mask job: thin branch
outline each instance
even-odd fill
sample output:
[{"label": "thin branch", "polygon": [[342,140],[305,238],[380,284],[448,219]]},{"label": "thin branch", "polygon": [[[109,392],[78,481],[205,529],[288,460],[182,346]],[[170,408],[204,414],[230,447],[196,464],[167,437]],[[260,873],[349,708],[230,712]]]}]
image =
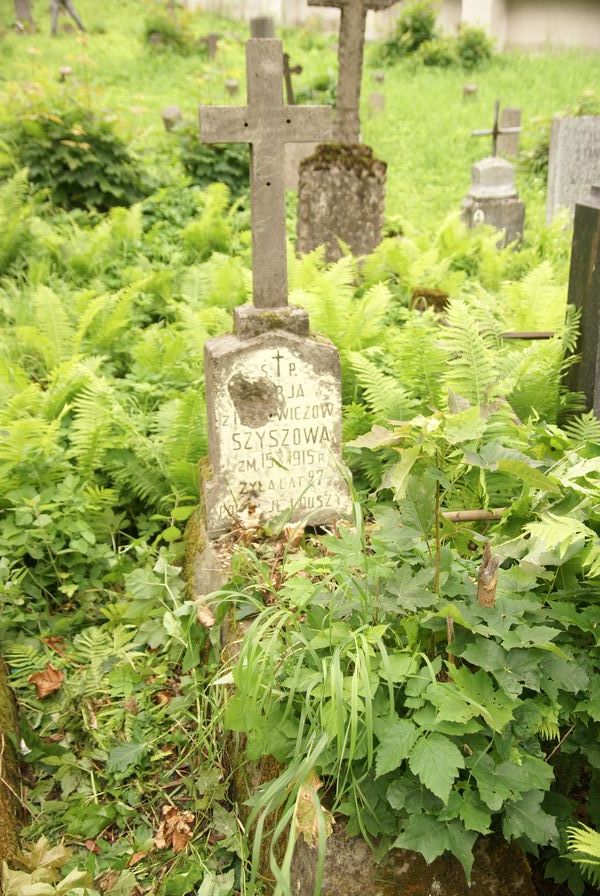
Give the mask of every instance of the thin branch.
[{"label": "thin branch", "polygon": [[500,508],[495,510],[481,510],[481,509],[454,511],[445,511],[442,515],[448,521],[457,523],[462,522],[493,521],[501,520],[503,515],[507,512],[508,508]]}]

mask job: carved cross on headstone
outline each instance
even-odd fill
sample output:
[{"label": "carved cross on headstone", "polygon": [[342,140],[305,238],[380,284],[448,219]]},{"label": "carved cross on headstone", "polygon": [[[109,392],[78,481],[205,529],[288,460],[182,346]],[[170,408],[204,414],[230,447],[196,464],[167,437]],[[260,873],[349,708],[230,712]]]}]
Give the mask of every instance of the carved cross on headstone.
[{"label": "carved cross on headstone", "polygon": [[302,65],[290,66],[290,57],[288,53],[284,53],[284,78],[286,90],[286,94],[288,105],[295,105],[295,100],[293,88],[292,77],[293,74],[301,74],[303,71]]},{"label": "carved cross on headstone", "polygon": [[287,258],[285,192],[285,144],[290,143],[323,142],[332,138],[332,113],[329,107],[290,106],[283,103],[283,54],[281,41],[274,39],[250,39],[246,46],[248,103],[246,107],[200,107],[201,140],[206,143],[248,143],[251,147],[251,186],[253,301],[256,308],[280,308],[287,305]]},{"label": "carved cross on headstone", "polygon": [[341,18],[339,42],[339,71],[336,106],[336,126],[335,139],[341,143],[358,143],[360,139],[360,122],[359,115],[362,72],[367,12],[371,10],[379,11],[392,7],[400,0],[308,0],[309,6],[335,7],[341,9]]},{"label": "carved cross on headstone", "polygon": [[521,127],[516,127],[504,128],[500,126],[500,101],[496,100],[494,107],[494,120],[492,129],[473,130],[471,136],[475,137],[488,136],[492,136],[492,157],[497,157],[498,141],[498,137],[502,135],[517,134],[521,132]]}]

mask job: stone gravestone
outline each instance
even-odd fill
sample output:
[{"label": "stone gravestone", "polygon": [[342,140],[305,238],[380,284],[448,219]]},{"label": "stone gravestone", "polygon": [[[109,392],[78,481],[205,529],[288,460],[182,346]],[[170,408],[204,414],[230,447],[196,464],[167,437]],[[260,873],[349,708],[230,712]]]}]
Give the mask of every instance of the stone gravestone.
[{"label": "stone gravestone", "polygon": [[367,11],[391,8],[399,0],[308,0],[309,6],[332,6],[340,9],[339,70],[336,104],[335,137],[336,146],[319,147],[313,155],[303,161],[300,167],[298,218],[298,250],[302,253],[309,252],[325,244],[327,260],[333,261],[340,257],[343,244],[355,255],[364,255],[374,250],[381,240],[387,171],[387,165],[374,157],[371,148],[360,145],[360,101]]},{"label": "stone gravestone", "polygon": [[576,203],[586,199],[592,186],[600,182],[600,116],[583,116],[574,118],[558,118],[553,121],[551,133],[548,180],[547,219],[549,223],[561,208],[567,208],[573,211]]},{"label": "stone gravestone", "polygon": [[284,147],[288,142],[326,139],[331,132],[331,111],[323,107],[296,107],[283,104],[283,58],[281,42],[271,39],[251,39],[247,45],[248,106],[200,108],[201,139],[208,143],[249,143],[251,147],[251,183],[253,304],[236,309],[234,333],[205,343],[205,373],[208,419],[210,472],[202,478],[207,532],[212,541],[235,528],[252,530],[281,517],[298,525],[323,525],[351,516],[351,503],[347,481],[341,466],[341,390],[339,356],[331,342],[310,338],[308,316],[302,309],[287,305],[287,258],[284,175]]},{"label": "stone gravestone", "polygon": [[574,229],[569,287],[569,302],[581,312],[580,334],[577,349],[580,361],[568,371],[567,383],[570,389],[584,393],[587,411],[592,410],[600,420],[600,185],[592,188],[591,194],[586,200],[576,204],[575,209]]},{"label": "stone gravestone", "polygon": [[268,16],[258,16],[260,17],[255,17],[250,20],[250,30],[252,38],[256,38],[267,39],[274,38],[275,32],[274,22],[272,18]]},{"label": "stone gravestone", "polygon": [[520,108],[510,107],[505,107],[502,112],[500,123],[500,131],[497,143],[497,151],[499,155],[504,157],[511,156],[517,156],[519,152],[522,114]]},{"label": "stone gravestone", "polygon": [[525,204],[520,201],[515,184],[515,170],[513,165],[506,160],[496,156],[486,158],[475,164],[472,169],[472,184],[469,192],[462,205],[462,220],[470,228],[485,224],[495,228],[503,233],[498,245],[504,246],[518,241],[522,238],[525,218]]},{"label": "stone gravestone", "polygon": [[165,129],[171,131],[181,122],[183,117],[181,109],[177,106],[169,106],[162,109],[161,115]]}]

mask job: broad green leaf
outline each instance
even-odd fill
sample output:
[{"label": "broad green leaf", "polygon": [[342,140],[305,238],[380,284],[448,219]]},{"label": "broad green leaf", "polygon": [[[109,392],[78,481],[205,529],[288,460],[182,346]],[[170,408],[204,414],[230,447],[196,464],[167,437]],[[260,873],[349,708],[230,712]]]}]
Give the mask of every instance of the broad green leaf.
[{"label": "broad green leaf", "polygon": [[109,752],[106,767],[107,771],[111,772],[115,771],[124,772],[137,765],[147,750],[147,744],[131,741],[115,747]]},{"label": "broad green leaf", "polygon": [[478,796],[473,790],[470,789],[465,791],[459,810],[459,815],[465,826],[468,830],[475,831],[484,835],[490,833],[491,817],[491,813]]},{"label": "broad green leaf", "polygon": [[498,462],[498,469],[516,477],[528,485],[552,495],[561,495],[561,490],[560,483],[555,477],[545,474],[525,461],[513,459],[500,459]]},{"label": "broad green leaf", "polygon": [[482,716],[495,731],[501,732],[512,719],[515,701],[502,691],[494,689],[493,680],[486,671],[480,670],[472,674],[465,666],[461,668],[453,668],[451,672],[453,683],[461,697],[478,709],[478,714]]},{"label": "broad green leaf", "polygon": [[450,444],[455,445],[470,441],[476,441],[484,434],[486,427],[485,421],[481,418],[481,411],[477,405],[459,413],[451,415],[446,419],[445,428],[445,434],[446,438]]},{"label": "broad green leaf", "polygon": [[390,489],[394,492],[394,497],[396,501],[400,501],[404,499],[406,495],[410,473],[420,454],[421,449],[419,445],[399,451],[401,460],[390,467],[386,472],[384,476],[379,490]]},{"label": "broad green leaf", "polygon": [[420,737],[413,749],[409,761],[410,770],[437,796],[445,803],[448,799],[452,786],[458,776],[460,768],[464,768],[464,759],[460,751],[453,742],[443,735],[434,733]]},{"label": "broad green leaf", "polygon": [[419,852],[429,864],[447,851],[453,853],[461,863],[469,882],[473,863],[472,849],[478,836],[476,832],[466,831],[461,822],[456,820],[444,823],[434,816],[421,814],[411,816],[403,833],[394,841],[393,847]]},{"label": "broad green leaf", "polygon": [[406,719],[387,719],[383,718],[377,720],[375,724],[375,733],[379,741],[379,745],[376,751],[376,776],[379,777],[398,768],[409,756],[419,733],[414,723]]},{"label": "broad green leaf", "polygon": [[532,790],[524,795],[519,801],[512,803],[507,803],[504,808],[503,831],[505,837],[510,840],[525,837],[531,842],[542,845],[558,840],[558,833],[554,817],[545,813],[541,807],[544,794],[539,791]]},{"label": "broad green leaf", "polygon": [[354,440],[347,443],[347,447],[356,448],[367,448],[371,450],[376,450],[382,447],[388,447],[398,443],[399,437],[397,434],[381,426],[375,425],[370,432],[360,436]]}]

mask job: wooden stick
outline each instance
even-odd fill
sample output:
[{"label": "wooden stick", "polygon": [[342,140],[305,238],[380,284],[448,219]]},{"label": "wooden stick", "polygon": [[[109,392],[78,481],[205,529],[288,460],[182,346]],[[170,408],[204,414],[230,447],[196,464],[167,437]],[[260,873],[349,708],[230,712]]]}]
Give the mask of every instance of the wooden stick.
[{"label": "wooden stick", "polygon": [[498,577],[499,559],[492,554],[490,544],[488,541],[485,546],[482,561],[479,572],[478,585],[478,601],[480,606],[490,608],[495,606]]},{"label": "wooden stick", "polygon": [[513,332],[506,332],[501,334],[501,338],[509,340],[550,340],[556,335],[555,332],[550,331],[528,332],[521,332],[515,331]]},{"label": "wooden stick", "polygon": [[506,513],[508,508],[500,508],[495,510],[472,510],[450,511],[443,512],[443,517],[448,521],[457,523],[462,522],[495,521],[501,519],[504,513]]}]

